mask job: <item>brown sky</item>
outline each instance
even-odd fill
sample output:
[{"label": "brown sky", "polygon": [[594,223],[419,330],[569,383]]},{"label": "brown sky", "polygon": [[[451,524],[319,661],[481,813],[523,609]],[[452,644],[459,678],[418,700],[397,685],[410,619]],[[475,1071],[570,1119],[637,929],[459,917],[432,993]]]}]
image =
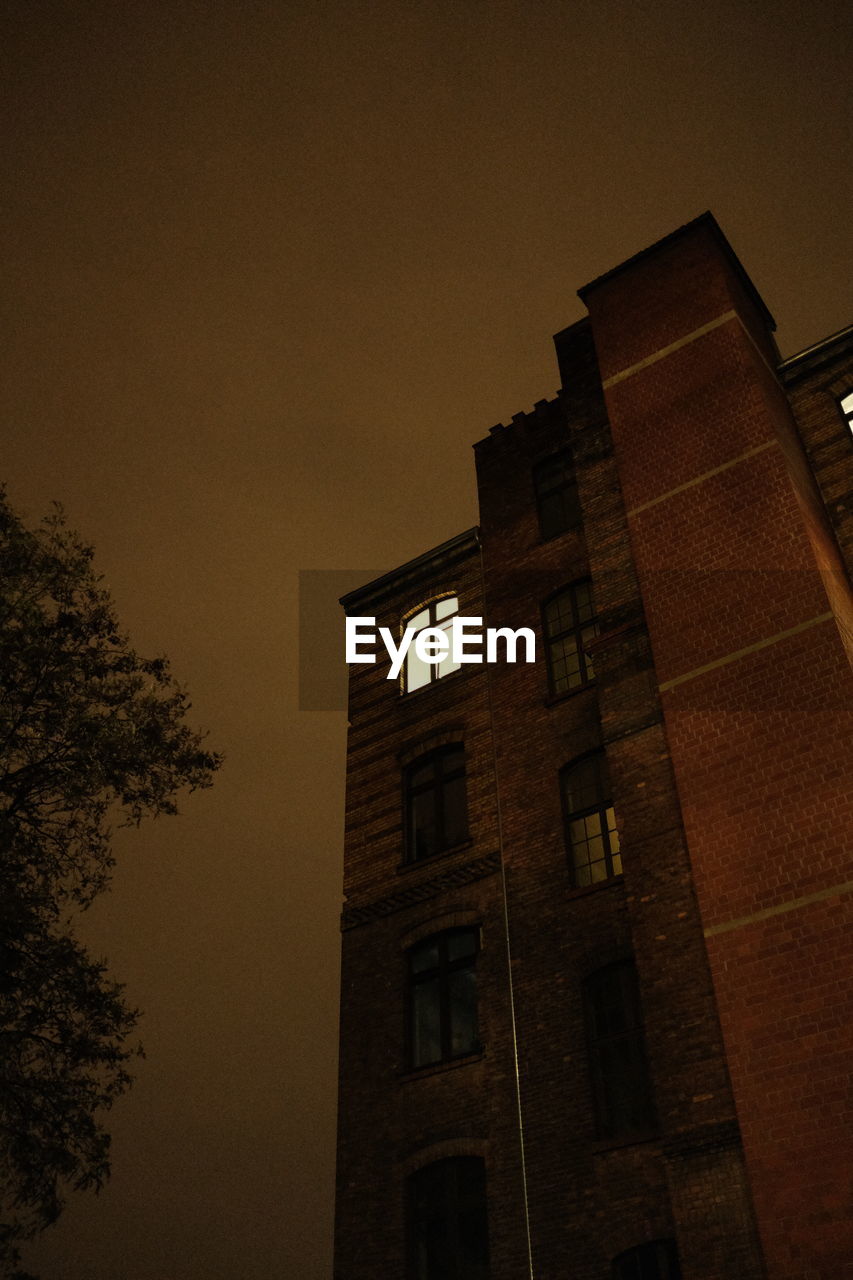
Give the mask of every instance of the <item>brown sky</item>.
[{"label": "brown sky", "polygon": [[113,1112],[113,1181],[99,1198],[79,1196],[27,1260],[47,1280],[330,1280],[338,955],[345,716],[298,710],[296,580],[299,569],[389,568],[476,522],[471,442],[558,387],[550,335],[583,315],[575,289],[708,207],[713,210],[776,318],[784,355],[852,322],[851,10],[842,0],[694,4],[629,0],[377,0],[373,3],[182,0],[6,0],[2,44],[5,99],[3,472],[14,503],[35,520],[55,497],[90,541],[138,649],[168,653],[228,763],[213,791],[189,799],[182,814],[122,839],[114,890],[90,914],[85,933],[145,1011],[142,1032],[148,1053],[133,1091]]}]

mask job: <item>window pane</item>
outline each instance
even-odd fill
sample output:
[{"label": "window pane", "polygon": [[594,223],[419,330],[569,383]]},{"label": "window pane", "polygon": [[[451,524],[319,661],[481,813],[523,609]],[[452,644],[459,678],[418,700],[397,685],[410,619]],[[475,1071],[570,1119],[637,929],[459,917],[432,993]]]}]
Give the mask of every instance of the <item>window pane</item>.
[{"label": "window pane", "polygon": [[598,634],[598,625],[593,626],[584,628],[581,634],[581,643],[584,650],[583,655],[583,661],[586,669],[585,674],[587,680],[592,680],[594,676],[593,656],[586,651],[587,644],[593,640]]},{"label": "window pane", "polygon": [[434,785],[436,777],[436,756],[427,756],[410,767],[407,772],[407,782],[410,789],[419,790],[427,786]]},{"label": "window pane", "polygon": [[591,583],[585,581],[574,584],[545,604],[544,630],[548,643],[547,653],[552,691],[559,694],[578,687],[594,677],[591,659],[583,651],[583,642],[590,642],[598,633]]},{"label": "window pane", "polygon": [[488,1280],[488,1237],[484,1164],[482,1160],[471,1157],[459,1157],[440,1161],[417,1172],[409,1181],[411,1274],[418,1280]]},{"label": "window pane", "polygon": [[437,757],[440,761],[440,769],[442,776],[446,777],[464,771],[465,763],[465,750],[463,745],[455,744],[441,749]]},{"label": "window pane", "polygon": [[594,837],[600,838],[601,829],[601,815],[597,812],[586,816],[583,821],[585,835],[589,841]]},{"label": "window pane", "polygon": [[[621,860],[617,863],[613,860],[619,853],[619,842],[614,809],[610,801],[606,757],[602,751],[582,760],[561,773],[565,810],[567,846],[575,872],[575,883],[581,885],[599,881],[621,873]],[[581,871],[586,865],[602,863],[588,876]]]},{"label": "window pane", "polygon": [[476,955],[477,947],[477,931],[472,929],[454,931],[447,935],[447,950],[448,960],[452,961],[467,957]]},{"label": "window pane", "polygon": [[578,886],[591,884],[591,876],[589,862],[584,845],[576,845],[573,849],[573,858],[575,878],[575,882]]},{"label": "window pane", "polygon": [[405,662],[405,687],[407,691],[413,691],[428,684],[431,678],[431,666],[420,659],[415,652],[413,643],[407,654]]},{"label": "window pane", "polygon": [[605,854],[604,844],[602,837],[598,836],[589,839],[587,843],[587,856],[592,863],[599,860],[604,860]]},{"label": "window pane", "polygon": [[554,691],[559,693],[578,686],[582,683],[583,679],[581,668],[581,662],[576,639],[573,635],[553,642],[550,647],[552,679]]},{"label": "window pane", "polygon": [[577,527],[581,522],[581,511],[577,486],[574,475],[567,482],[565,488],[561,491],[562,509],[561,519],[562,523],[562,529],[566,530]]},{"label": "window pane", "polygon": [[488,1273],[488,1237],[484,1162],[476,1158],[464,1157],[452,1162],[455,1166],[456,1184],[456,1210],[457,1270],[449,1273],[458,1280],[486,1280]]},{"label": "window pane", "polygon": [[[404,687],[407,692],[416,690],[459,669],[459,664],[453,662],[450,652],[439,663],[428,663],[421,660],[416,654],[413,641],[406,656]],[[406,628],[421,631],[428,627],[443,623],[439,628],[449,635],[453,617],[458,611],[458,599],[454,596],[435,601],[405,621]]]},{"label": "window pane", "polygon": [[452,971],[448,976],[450,1024],[450,1056],[456,1056],[472,1052],[477,1048],[477,1003],[475,970],[471,967]]},{"label": "window pane", "polygon": [[442,678],[446,675],[461,668],[461,664],[453,661],[452,654],[452,637],[451,633],[452,623],[452,619],[441,626],[440,629],[447,635],[449,647],[446,655],[435,668],[435,672],[436,678]]},{"label": "window pane", "polygon": [[626,993],[625,965],[614,965],[597,973],[589,991],[595,1035],[600,1039],[622,1033],[635,1025],[636,1019],[628,1005],[633,1006],[633,992],[629,986]]},{"label": "window pane", "polygon": [[416,974],[438,967],[439,960],[438,943],[437,939],[430,939],[413,948],[410,952],[411,971]]},{"label": "window pane", "polygon": [[439,977],[414,985],[411,995],[412,1003],[412,1066],[416,1067],[439,1061],[442,1057],[441,1048],[440,1017],[440,994]]},{"label": "window pane", "polygon": [[571,628],[573,624],[572,602],[570,592],[566,591],[553,599],[546,605],[546,626],[549,635],[556,635]]},{"label": "window pane", "polygon": [[471,928],[450,930],[419,943],[409,951],[409,1013],[411,1032],[411,1065],[415,1067],[473,1052],[478,1046],[476,964],[479,930]]},{"label": "window pane", "polygon": [[409,861],[428,857],[467,839],[467,810],[464,748],[459,743],[449,747],[437,749],[409,766],[404,775],[406,815],[406,855]]},{"label": "window pane", "polygon": [[439,849],[436,803],[437,790],[433,788],[422,793],[410,796],[409,801],[410,820],[407,852],[410,858],[418,859],[430,856]]},{"label": "window pane", "polygon": [[442,847],[449,848],[467,838],[466,780],[463,775],[445,782],[443,790],[443,808],[444,828],[442,834]]}]

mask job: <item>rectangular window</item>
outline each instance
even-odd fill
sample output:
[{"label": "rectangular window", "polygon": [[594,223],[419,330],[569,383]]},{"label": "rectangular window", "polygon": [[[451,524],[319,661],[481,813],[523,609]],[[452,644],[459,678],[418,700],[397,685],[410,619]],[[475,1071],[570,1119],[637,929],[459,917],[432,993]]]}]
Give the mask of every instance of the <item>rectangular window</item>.
[{"label": "rectangular window", "polygon": [[406,820],[406,856],[408,861],[416,861],[433,856],[464,841],[468,836],[466,783],[464,747],[460,744],[451,744],[428,753],[411,764],[406,770],[404,777]]},{"label": "rectangular window", "polygon": [[655,1120],[650,1081],[647,1065],[636,969],[632,961],[624,961],[596,971],[584,984],[584,1003],[586,1008],[590,1065],[598,1137],[615,1139],[646,1135],[654,1130]]},{"label": "rectangular window", "polygon": [[489,1257],[485,1167],[482,1159],[464,1156],[440,1160],[417,1171],[408,1179],[408,1280],[489,1280]]},{"label": "rectangular window", "polygon": [[567,587],[545,603],[543,611],[546,648],[550,688],[552,693],[561,694],[583,685],[594,679],[592,659],[584,646],[598,634],[591,581],[581,581]]},{"label": "rectangular window", "polygon": [[603,751],[585,757],[566,767],[560,775],[567,843],[574,883],[578,887],[590,886],[622,874],[622,863],[619,838],[612,801],[606,757]]},{"label": "rectangular window", "polygon": [[541,537],[545,541],[582,524],[582,517],[571,451],[565,450],[541,461],[533,468],[533,479]]},{"label": "rectangular window", "polygon": [[479,1048],[477,1008],[476,961],[480,931],[472,928],[451,930],[431,937],[411,948],[408,954],[409,976],[409,1060],[412,1069],[476,1052]]}]

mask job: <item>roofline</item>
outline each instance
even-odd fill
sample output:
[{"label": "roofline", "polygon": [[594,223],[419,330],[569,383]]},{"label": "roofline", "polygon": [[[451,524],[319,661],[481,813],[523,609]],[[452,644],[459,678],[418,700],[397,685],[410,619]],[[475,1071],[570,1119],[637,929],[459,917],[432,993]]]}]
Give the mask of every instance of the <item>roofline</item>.
[{"label": "roofline", "polygon": [[475,526],[364,585],[341,597],[340,603],[346,611],[374,596],[378,598],[392,594],[407,583],[426,576],[427,572],[452,563],[479,549],[479,528]]},{"label": "roofline", "polygon": [[821,357],[830,358],[834,353],[833,348],[837,346],[841,347],[848,343],[853,343],[853,324],[850,324],[825,338],[805,348],[781,362],[778,368],[781,375],[791,381],[801,371],[798,366],[809,360]]},{"label": "roofline", "polygon": [[639,262],[665,248],[684,235],[700,227],[708,228],[731,263],[750,297],[773,332],[776,328],[775,320],[711,211],[706,211],[698,216],[594,279],[576,291],[582,301],[586,302],[586,295],[596,287],[608,281]]}]

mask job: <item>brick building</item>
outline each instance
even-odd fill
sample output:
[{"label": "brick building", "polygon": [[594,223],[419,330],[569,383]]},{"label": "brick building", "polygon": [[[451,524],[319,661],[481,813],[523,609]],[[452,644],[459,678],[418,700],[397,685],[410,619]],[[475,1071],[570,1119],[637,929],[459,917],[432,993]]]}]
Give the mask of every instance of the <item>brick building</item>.
[{"label": "brick building", "polygon": [[555,336],[562,390],[476,445],[480,525],[344,598],[347,615],[373,617],[397,638],[403,627],[449,629],[456,613],[536,634],[536,662],[427,665],[410,655],[398,681],[387,680],[388,661],[351,666],[335,1280],[834,1280],[853,1275],[853,1018],[852,718],[853,328],[780,363],[768,311],[713,218],[707,213],[579,291],[589,316]]}]

